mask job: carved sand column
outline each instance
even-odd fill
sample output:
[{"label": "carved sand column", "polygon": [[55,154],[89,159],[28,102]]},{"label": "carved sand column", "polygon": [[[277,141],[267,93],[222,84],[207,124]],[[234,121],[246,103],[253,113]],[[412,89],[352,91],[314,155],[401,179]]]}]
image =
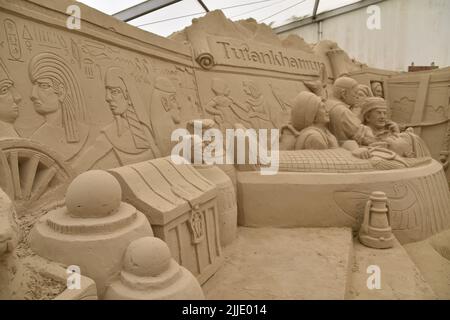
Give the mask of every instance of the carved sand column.
[{"label": "carved sand column", "polygon": [[394,239],[390,223],[390,216],[389,209],[387,205],[388,200],[385,193],[380,191],[376,191],[371,194],[369,201],[367,202],[364,214],[364,219],[360,229],[359,236],[361,243],[369,247],[381,249],[393,247]]}]

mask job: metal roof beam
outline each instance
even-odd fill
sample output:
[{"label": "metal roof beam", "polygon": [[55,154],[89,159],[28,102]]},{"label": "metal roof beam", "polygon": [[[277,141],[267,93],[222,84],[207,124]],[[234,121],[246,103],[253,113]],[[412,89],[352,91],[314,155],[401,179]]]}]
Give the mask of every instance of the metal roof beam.
[{"label": "metal roof beam", "polygon": [[313,11],[312,15],[312,19],[315,20],[316,18],[318,8],[320,0],[315,0]]},{"label": "metal roof beam", "polygon": [[134,6],[128,8],[112,15],[114,17],[118,19],[126,22],[134,19],[149,13],[160,9],[178,2],[182,0],[148,0]]},{"label": "metal roof beam", "polygon": [[197,1],[202,7],[206,12],[210,12],[209,8],[207,7],[205,3],[201,0],[197,0]]}]

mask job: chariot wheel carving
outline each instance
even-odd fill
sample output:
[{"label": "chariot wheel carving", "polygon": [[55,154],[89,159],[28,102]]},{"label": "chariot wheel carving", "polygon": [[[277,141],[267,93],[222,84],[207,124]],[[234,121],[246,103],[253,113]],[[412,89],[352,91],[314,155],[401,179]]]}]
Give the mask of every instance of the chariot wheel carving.
[{"label": "chariot wheel carving", "polygon": [[67,185],[72,179],[74,175],[70,166],[61,159],[63,158],[45,146],[39,143],[27,139],[15,138],[10,138],[6,139],[0,139],[0,186],[19,207],[28,208],[33,207],[34,203],[49,195]]}]

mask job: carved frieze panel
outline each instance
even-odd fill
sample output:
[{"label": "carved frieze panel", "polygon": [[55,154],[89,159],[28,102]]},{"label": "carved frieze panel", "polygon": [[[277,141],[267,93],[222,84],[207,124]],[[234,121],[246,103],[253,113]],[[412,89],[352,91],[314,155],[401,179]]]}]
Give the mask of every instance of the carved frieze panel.
[{"label": "carved frieze panel", "polygon": [[[170,54],[161,52],[160,56],[153,56],[131,49],[132,45],[126,47],[117,45],[101,38],[89,36],[87,29],[88,22],[84,21],[84,32],[78,33],[57,25],[46,24],[20,16],[14,12],[2,11],[0,15],[0,94],[0,138],[26,138],[45,146],[78,172],[93,168],[107,168],[146,160],[168,154],[170,150],[170,135],[173,129],[183,126],[186,121],[201,115],[202,111],[199,100],[195,76],[191,60],[186,59],[186,64],[171,62]],[[60,15],[63,22],[66,16]]]}]

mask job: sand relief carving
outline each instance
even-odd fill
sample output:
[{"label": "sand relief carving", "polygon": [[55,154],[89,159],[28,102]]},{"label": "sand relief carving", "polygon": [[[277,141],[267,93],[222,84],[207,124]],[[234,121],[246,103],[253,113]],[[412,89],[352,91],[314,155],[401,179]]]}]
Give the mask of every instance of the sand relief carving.
[{"label": "sand relief carving", "polygon": [[371,90],[374,96],[377,97],[384,98],[384,91],[382,82],[376,81],[371,81],[370,86],[371,84]]},{"label": "sand relief carving", "polygon": [[15,61],[21,61],[22,56],[22,52],[18,31],[17,27],[16,22],[10,19],[5,19],[3,23],[7,39],[8,49],[9,49],[10,57],[9,59]]},{"label": "sand relief carving", "polygon": [[364,99],[361,104],[362,108],[361,116],[365,125],[371,129],[371,135],[378,141],[371,144],[371,147],[381,146],[382,147],[394,151],[398,156],[409,158],[426,157],[430,156],[428,149],[422,139],[413,133],[412,129],[408,129],[401,133],[398,125],[394,122],[386,118],[387,112],[387,106],[384,99],[376,97]]},{"label": "sand relief carving", "polygon": [[176,88],[168,78],[164,77],[158,77],[155,81],[155,86],[151,100],[150,113],[150,120],[155,136],[156,142],[160,150],[162,156],[170,155],[173,143],[171,140],[172,133],[181,122],[180,115],[180,111],[181,107],[178,102],[176,96]]},{"label": "sand relief carving", "polygon": [[339,146],[336,137],[331,133],[327,127],[330,120],[329,115],[321,98],[312,93],[304,91],[297,95],[294,101],[294,105],[292,111],[292,115],[291,124],[285,125],[281,130],[281,140],[280,149],[285,150],[318,149],[323,149],[336,148]]},{"label": "sand relief carving", "polygon": [[364,212],[364,218],[359,233],[359,240],[365,245],[373,248],[384,249],[392,247],[394,244],[395,239],[391,227],[391,215],[387,197],[384,192],[378,191],[371,194],[370,198],[367,202]]},{"label": "sand relief carving", "polygon": [[[154,66],[100,42],[65,40],[54,31],[37,28],[33,34],[7,18],[4,22],[7,36],[5,52],[9,49],[9,60],[17,61],[33,50],[31,43],[66,50],[68,57],[46,52],[35,55],[29,64],[29,77],[32,83],[31,98],[36,112],[45,118],[44,124],[33,133],[30,140],[19,138],[13,125],[19,114],[20,96],[16,92],[10,75],[0,59],[0,180],[3,167],[9,170],[12,192],[5,192],[15,201],[38,199],[57,184],[73,179],[71,169],[66,161],[70,161],[79,173],[92,168],[115,168],[122,180],[120,184],[132,186],[140,178],[144,181],[132,192],[142,192],[147,187],[159,197],[173,192],[174,204],[187,202],[182,224],[175,226],[165,220],[159,225],[149,225],[143,215],[158,213],[160,201],[152,201],[145,192],[136,204],[154,209],[144,211],[122,202],[116,181],[106,174],[93,171],[84,174],[85,181],[67,192],[65,206],[51,211],[33,228],[32,245],[37,253],[55,261],[70,262],[75,253],[97,283],[101,297],[105,299],[203,298],[200,286],[190,273],[182,267],[187,255],[199,255],[199,249],[208,248],[190,266],[201,274],[208,263],[213,264],[212,250],[220,256],[221,247],[216,238],[222,237],[221,213],[213,195],[203,207],[198,207],[192,199],[198,188],[198,184],[186,191],[186,182],[172,182],[173,174],[180,174],[188,181],[188,169],[172,168],[168,159],[155,159],[169,154],[172,148],[171,133],[186,119],[180,110],[187,102],[193,105],[187,108],[202,113],[194,69],[185,67],[184,84],[178,74],[161,74],[155,79],[151,102],[144,102],[136,84],[143,88],[148,73],[155,72]],[[322,165],[342,164],[355,172],[355,181],[361,177],[360,171],[411,167],[410,158],[428,158],[429,153],[423,141],[410,130],[403,132],[395,122],[389,120],[382,82],[370,81],[370,88],[345,77],[337,78],[333,88],[333,96],[328,96],[324,64],[318,56],[291,55],[292,51],[257,44],[264,38],[238,41],[212,37],[205,31],[199,47],[194,48],[195,61],[205,69],[227,65],[235,67],[256,66],[260,69],[319,76],[320,80],[299,82],[289,87],[290,92],[298,93],[292,103],[270,82],[277,77],[267,80],[282,113],[290,122],[282,127],[281,149],[293,151],[291,161],[305,163],[309,160],[317,162],[303,172],[325,172]],[[392,186],[396,187],[398,177],[391,178],[382,192],[373,192],[370,201],[366,202],[371,190],[335,191],[336,204],[354,220],[365,218],[360,233],[361,242],[376,248],[390,247],[394,240],[391,229],[410,229],[416,232],[427,225],[433,233],[446,225],[436,218],[437,229],[423,212],[430,211],[436,216],[446,217],[447,189],[439,189],[440,196],[432,194],[442,185],[424,175],[419,177],[425,186],[407,182],[394,192],[394,196],[383,194]],[[213,97],[203,110],[213,118],[209,127],[216,125],[223,130],[241,124],[254,129],[279,127],[282,118],[271,103],[264,82],[236,78],[242,86],[243,100],[237,98],[229,83],[215,75],[211,84]],[[74,65],[84,74],[84,79],[92,85],[104,75],[105,99],[113,118],[95,138],[87,123],[88,117],[84,98]],[[14,250],[16,234],[11,216],[2,211],[2,195],[0,190],[0,292],[2,287],[1,259]],[[168,238],[162,238],[172,248],[178,246],[173,259],[167,245],[152,236],[152,228]],[[328,53],[331,61],[340,61],[346,52],[337,49]],[[121,239],[123,229],[133,226],[139,234],[130,232],[127,239]],[[119,276],[111,282],[105,278],[105,269],[112,270]],[[331,63],[335,78],[347,70]],[[87,252],[93,248],[102,257],[97,261]],[[370,161],[385,161],[399,164],[377,166]],[[348,158],[333,158],[333,152],[342,152]],[[179,89],[192,90],[181,100]],[[17,141],[15,148],[8,148],[5,142]],[[191,282],[184,289],[179,283],[187,279]],[[105,242],[99,246],[99,235],[105,236]],[[202,284],[219,266],[202,278]],[[369,164],[361,169],[357,165],[364,161]],[[211,217],[219,221],[219,227],[210,221]],[[142,161],[132,166],[117,167]],[[186,253],[190,244],[193,253]],[[16,40],[23,30],[21,41]],[[303,91],[303,85],[312,92]],[[246,21],[250,27],[256,23]]]},{"label": "sand relief carving", "polygon": [[64,160],[70,160],[82,149],[86,142],[88,137],[90,128],[85,122],[87,119],[87,114],[85,102],[77,78],[74,73],[65,61],[59,56],[53,53],[47,52],[36,55],[32,58],[29,64],[29,76],[32,83],[32,89],[30,97],[33,103],[36,112],[45,118],[45,122],[32,134],[30,138],[39,142],[45,144],[62,155]]},{"label": "sand relief carving", "polygon": [[330,117],[330,130],[336,137],[340,143],[341,143],[347,140],[354,140],[360,145],[368,145],[376,141],[370,134],[370,130],[367,126],[363,125],[358,117],[358,115],[352,112],[352,108],[357,105],[358,99],[358,92],[360,88],[355,80],[347,77],[341,77],[335,80],[333,91],[333,98],[327,100],[326,104]]},{"label": "sand relief carving", "polygon": [[249,109],[233,99],[231,96],[231,90],[224,80],[219,78],[214,78],[212,81],[212,86],[211,88],[215,95],[208,103],[205,108],[206,112],[211,115],[218,126],[222,130],[233,128],[235,123],[241,123],[247,127],[251,127],[251,123],[248,119],[248,115]]},{"label": "sand relief carving", "polygon": [[252,126],[252,128],[273,128],[273,124],[271,120],[270,108],[267,103],[265,99],[263,94],[257,85],[252,81],[243,81],[243,90],[247,96],[245,103],[249,112],[248,116]]},{"label": "sand relief carving", "polygon": [[11,78],[2,60],[0,58],[0,137],[18,137],[18,133],[16,131],[14,127],[14,123],[19,115],[19,109],[18,104],[21,100],[21,97],[14,87],[14,83]]},{"label": "sand relief carving", "polygon": [[112,67],[107,70],[105,77],[105,99],[114,117],[114,121],[102,129],[94,144],[88,147],[76,160],[75,167],[81,172],[91,168],[104,158],[111,154],[116,167],[127,163],[136,162],[152,159],[161,156],[160,150],[155,140],[153,131],[146,108],[138,92],[134,82],[120,67]]}]

